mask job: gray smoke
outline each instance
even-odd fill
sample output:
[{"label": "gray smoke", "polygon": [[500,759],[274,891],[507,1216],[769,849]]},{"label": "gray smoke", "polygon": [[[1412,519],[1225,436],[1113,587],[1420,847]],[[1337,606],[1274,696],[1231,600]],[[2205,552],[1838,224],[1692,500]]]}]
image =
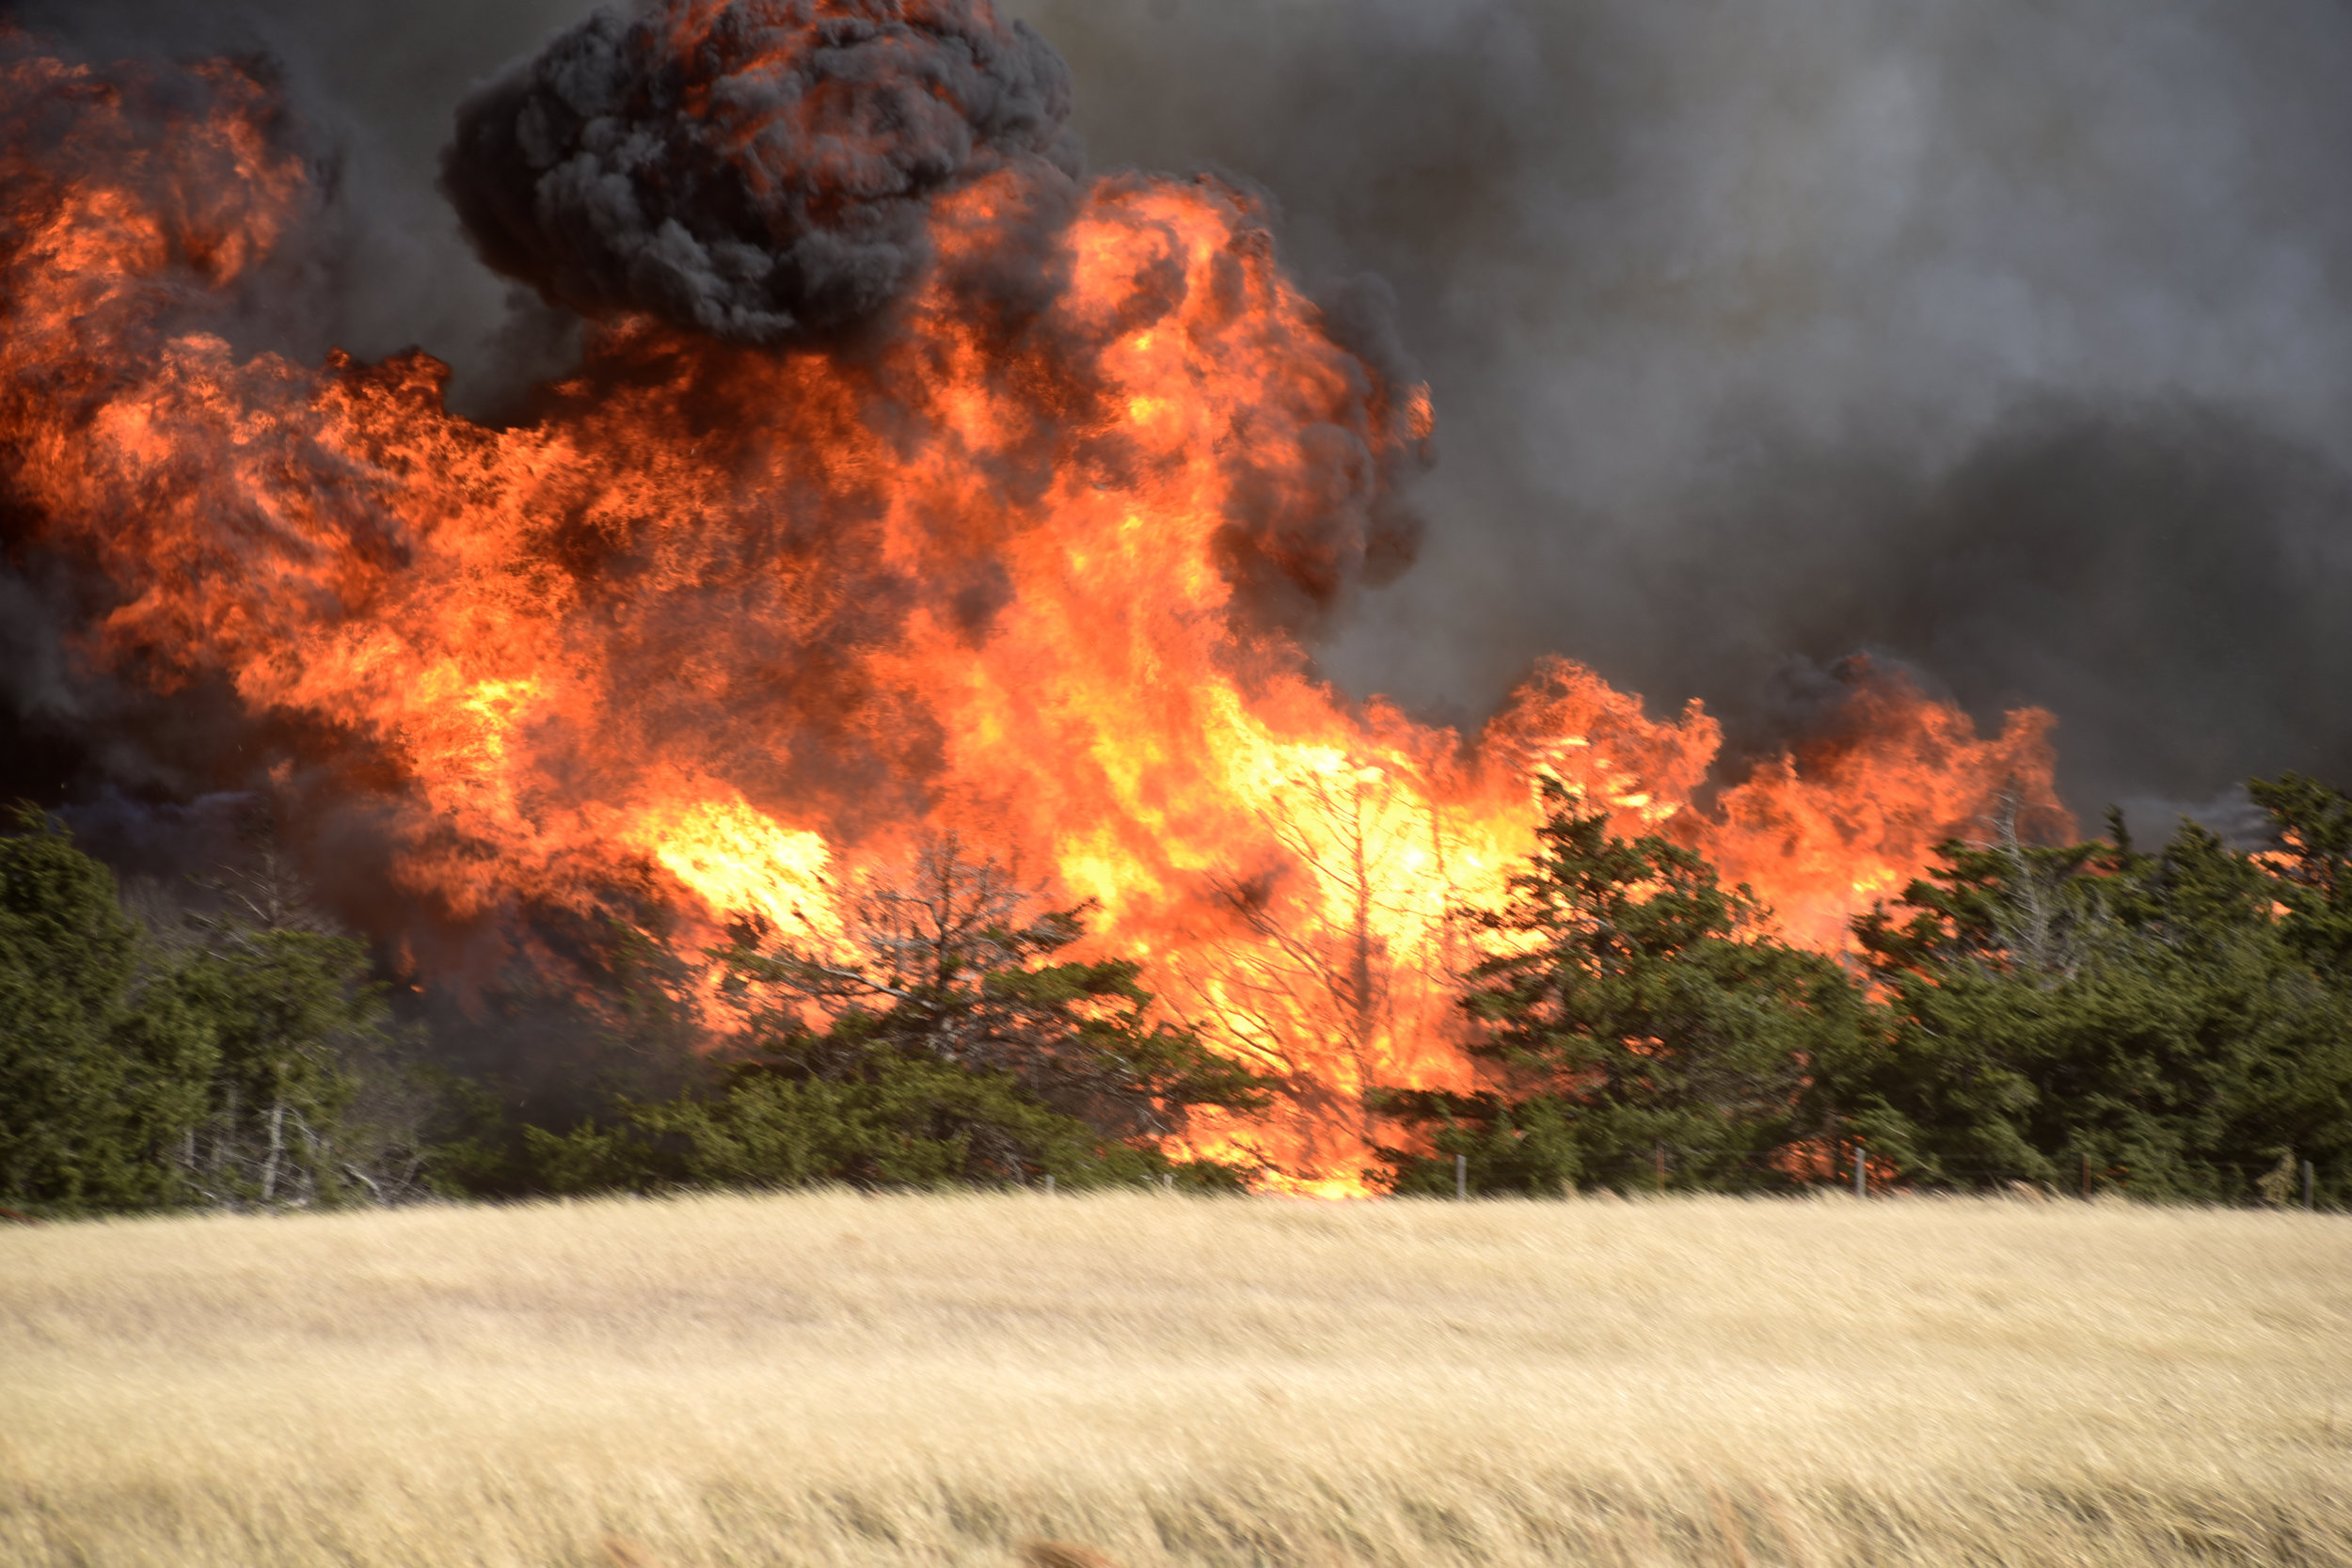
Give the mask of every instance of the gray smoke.
[{"label": "gray smoke", "polygon": [[[2153,832],[2174,805],[2222,801],[2233,779],[2296,768],[2352,783],[2352,620],[2339,611],[2352,586],[2352,10],[2331,0],[1782,0],[1757,8],[1661,0],[1004,0],[1072,63],[1077,129],[1098,166],[1216,165],[1253,178],[1283,203],[1282,248],[1312,278],[1376,270],[1395,285],[1408,345],[1435,385],[1441,462],[1414,498],[1430,525],[1417,563],[1324,649],[1326,666],[1352,687],[1475,719],[1541,651],[1578,656],[1663,708],[1703,695],[1747,748],[1768,747],[1805,721],[1838,658],[1862,648],[1902,662],[1989,720],[2016,702],[2055,707],[2065,790],[2090,821],[2110,799],[2143,807]],[[168,29],[175,46],[270,47],[340,136],[355,242],[314,330],[365,356],[421,341],[455,364],[460,406],[487,408],[564,356],[564,318],[476,265],[433,181],[465,92],[586,14],[577,0],[255,0],[240,8],[167,0],[48,0],[16,8],[25,23],[103,40]]]},{"label": "gray smoke", "polygon": [[851,16],[824,16],[811,0],[742,0],[704,23],[693,0],[667,0],[634,16],[604,8],[465,98],[442,167],[442,185],[488,265],[535,285],[549,301],[593,316],[635,309],[732,341],[771,343],[869,319],[919,277],[927,260],[924,214],[930,199],[1009,166],[1032,179],[1065,182],[1078,169],[1077,145],[1065,130],[1072,87],[1061,58],[1026,24],[1004,25],[981,0],[879,0]]},{"label": "gray smoke", "polygon": [[2233,7],[2218,0],[1780,0],[1754,7],[1650,0],[1007,0],[1070,59],[1094,163],[1232,165],[1279,196],[1286,251],[1311,273],[1371,267],[1393,281],[1438,410],[1439,465],[1416,496],[1431,525],[1418,562],[1323,653],[1347,685],[1474,718],[1544,649],[1581,657],[1664,710],[1695,693],[1729,721],[1736,744],[1769,748],[1804,720],[1814,673],[1860,649],[1899,660],[1989,721],[2021,702],[2055,708],[2064,790],[2090,824],[2109,800],[2139,806],[2149,832],[2247,774],[2296,768],[2352,783],[2352,9],[2331,0]]}]

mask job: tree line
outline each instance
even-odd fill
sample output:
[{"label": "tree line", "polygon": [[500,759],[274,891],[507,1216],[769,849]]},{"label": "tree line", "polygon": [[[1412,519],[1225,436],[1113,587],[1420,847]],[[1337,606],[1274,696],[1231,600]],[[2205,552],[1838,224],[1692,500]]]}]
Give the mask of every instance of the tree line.
[{"label": "tree line", "polygon": [[292,879],[271,857],[256,874],[221,886],[216,913],[167,921],[140,920],[125,908],[113,874],[29,810],[0,843],[0,1205],[73,1212],[180,1205],[330,1206],[351,1200],[391,1202],[426,1195],[426,1152],[415,1132],[421,1089],[399,1060],[403,1042],[368,975],[367,950],[286,895]]},{"label": "tree line", "polygon": [[[1853,951],[1836,958],[1786,943],[1756,899],[1669,836],[1623,837],[1555,784],[1536,847],[1500,908],[1461,911],[1460,1034],[1478,1069],[1475,1090],[1376,1089],[1376,1186],[1394,1193],[1554,1196],[1596,1189],[1789,1193],[1864,1166],[1871,1180],[1932,1191],[2027,1184],[2185,1201],[2279,1201],[2307,1167],[2318,1200],[2343,1206],[2352,1182],[2352,798],[2309,779],[2250,784],[2268,843],[2245,850],[2187,821],[2160,848],[2138,848],[2112,813],[2106,838],[2063,847],[2025,844],[2005,819],[1981,842],[1947,842],[1927,876],[1853,924]],[[706,1186],[1182,1183],[1192,1190],[1247,1190],[1265,1170],[1180,1154],[1200,1112],[1249,1118],[1293,1086],[1221,1053],[1156,1002],[1136,959],[1072,958],[1088,918],[950,837],[927,844],[904,871],[845,890],[839,931],[818,938],[747,923],[699,969],[651,941],[617,985],[603,1027],[689,1041],[667,1092],[606,1092],[586,1113],[553,1118],[439,1066],[371,974],[365,947],[314,914],[276,864],[218,886],[205,911],[135,916],[106,869],[31,814],[0,842],[0,1205],[37,1213],[195,1205],[266,1208]]]},{"label": "tree line", "polygon": [[1848,1169],[1851,1160],[1910,1188],[1965,1189],[2018,1183],[2183,1200],[2276,1199],[2306,1162],[2320,1198],[2344,1200],[2352,1139],[2352,800],[2306,778],[2249,785],[2269,826],[2269,847],[2241,852],[2187,820],[2159,850],[2137,849],[2116,813],[2106,839],[2059,847],[2027,846],[2003,819],[1986,843],[1947,842],[1929,875],[1853,924],[1856,954],[1846,961],[1785,944],[1744,889],[1724,889],[1700,857],[1659,835],[1626,841],[1556,794],[1537,851],[1502,909],[1476,914],[1487,953],[1467,974],[1464,1006],[1480,1024],[1470,1049],[1489,1067],[1493,1086],[1471,1094],[1391,1091],[1387,1109],[1423,1139],[1388,1151],[1389,1183],[1399,1192],[1452,1191],[1458,1173],[1474,1190],[1538,1193],[1577,1186],[1781,1191]]}]

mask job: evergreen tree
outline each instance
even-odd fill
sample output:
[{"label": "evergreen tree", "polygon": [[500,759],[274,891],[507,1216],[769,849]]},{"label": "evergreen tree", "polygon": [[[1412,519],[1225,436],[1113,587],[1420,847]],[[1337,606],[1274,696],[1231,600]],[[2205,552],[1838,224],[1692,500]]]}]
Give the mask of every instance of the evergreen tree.
[{"label": "evergreen tree", "polygon": [[1661,1160],[1672,1185],[1766,1189],[1793,1180],[1791,1145],[1806,1134],[1808,1062],[1850,1051],[1866,1017],[1861,996],[1836,962],[1763,935],[1765,913],[1745,889],[1724,890],[1698,854],[1654,834],[1629,841],[1610,832],[1606,815],[1582,815],[1562,786],[1549,784],[1539,847],[1501,910],[1475,914],[1488,954],[1469,972],[1465,1006],[1483,1028],[1472,1052],[1492,1065],[1498,1086],[1478,1093],[1391,1092],[1382,1098],[1388,1113],[1427,1133],[1436,1154],[1384,1150],[1395,1192],[1451,1192],[1458,1154],[1475,1190],[1557,1193],[1568,1184],[1643,1188],[1658,1182]]},{"label": "evergreen tree", "polygon": [[[418,1120],[401,1101],[404,1074],[364,949],[286,901],[283,870],[264,853],[264,873],[217,886],[231,912],[196,921],[178,911],[151,929],[124,911],[112,873],[29,814],[19,835],[0,839],[0,1203],[86,1211],[175,1203],[327,1205],[358,1194],[382,1201],[418,1192]],[[364,1097],[369,1115],[356,1123],[348,1113]]]},{"label": "evergreen tree", "polygon": [[[629,1109],[622,1124],[532,1139],[543,1180],[557,1190],[672,1181],[787,1184],[825,1179],[890,1185],[1027,1181],[1049,1174],[1073,1186],[1174,1170],[1163,1150],[1198,1106],[1259,1111],[1269,1098],[1260,1077],[1207,1049],[1191,1030],[1154,1017],[1136,962],[1125,959],[1067,960],[1061,955],[1083,935],[1085,909],[1048,910],[994,860],[970,861],[952,837],[923,846],[905,882],[869,881],[846,900],[846,942],[821,944],[747,927],[723,954],[724,990],[740,1011],[738,1057],[719,1093]],[[1181,1168],[1187,1180],[1237,1185],[1237,1173],[1198,1164]]]},{"label": "evergreen tree", "polygon": [[113,875],[31,812],[19,815],[20,832],[0,839],[0,1204],[73,1210],[147,1206],[184,1196],[171,1157],[204,1112],[208,1085],[220,1056],[214,1020],[192,1000],[120,907]]},{"label": "evergreen tree", "polygon": [[213,1202],[271,1206],[330,1206],[358,1196],[383,1197],[385,1184],[361,1163],[346,1117],[362,1086],[363,1067],[389,1072],[389,1020],[360,942],[323,932],[226,924],[187,961],[180,989],[212,1023],[218,1049],[206,1114],[187,1143],[186,1179]]},{"label": "evergreen tree", "polygon": [[[1943,845],[1940,866],[1906,890],[1900,912],[1876,911],[1854,927],[1890,1021],[1883,1041],[1821,1062],[1820,1091],[1842,1111],[1845,1126],[1918,1183],[1967,1185],[2021,1180],[2074,1187],[2084,1178],[2147,1196],[2244,1198],[2283,1157],[2342,1162],[2352,1125],[2352,1011],[2324,958],[2332,947],[2328,895],[2317,885],[2298,893],[2263,864],[2186,821],[2159,855],[2137,852],[2113,817],[2113,840],[2058,847],[2024,846],[2007,830],[1993,846]],[[2316,918],[2280,920],[2278,907],[2305,896]]]},{"label": "evergreen tree", "polygon": [[2307,963],[2337,988],[2352,985],[2352,797],[2302,775],[2291,773],[2275,782],[2249,780],[2249,794],[2270,818],[2273,845],[2262,863],[2274,882],[2275,896],[2287,911],[2280,934]]},{"label": "evergreen tree", "polygon": [[[532,910],[529,942],[509,947],[499,969],[464,989],[432,986],[421,994],[420,1009],[444,1071],[430,1108],[436,1113],[429,1164],[435,1180],[477,1196],[510,1199],[549,1190],[580,1191],[594,1162],[576,1149],[547,1166],[559,1137],[627,1113],[625,1109],[709,1087],[719,1079],[713,1057],[721,1042],[706,1015],[711,960],[680,941],[671,911],[625,888],[590,910]],[[605,1134],[588,1132],[581,1147],[600,1147]]]}]

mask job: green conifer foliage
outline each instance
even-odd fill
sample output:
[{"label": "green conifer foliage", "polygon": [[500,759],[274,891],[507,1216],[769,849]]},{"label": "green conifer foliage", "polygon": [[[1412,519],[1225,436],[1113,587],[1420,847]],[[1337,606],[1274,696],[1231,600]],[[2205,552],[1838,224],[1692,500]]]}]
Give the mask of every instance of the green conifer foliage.
[{"label": "green conifer foliage", "polygon": [[1133,959],[1068,960],[1063,955],[1084,933],[1084,909],[1048,910],[994,860],[971,861],[951,837],[923,846],[905,879],[866,882],[848,898],[848,942],[822,943],[749,927],[719,958],[742,1021],[735,1061],[718,1093],[628,1108],[621,1124],[532,1139],[542,1182],[557,1191],[675,1183],[787,1184],[836,1180],[870,1185],[1032,1182],[1050,1175],[1068,1187],[1171,1174],[1193,1183],[1237,1187],[1241,1174],[1200,1162],[1172,1165],[1164,1149],[1198,1106],[1263,1110],[1267,1088],[1254,1073],[1207,1049],[1193,1031],[1155,1015]]},{"label": "green conifer foliage", "polygon": [[0,838],[0,1204],[69,1211],[155,1205],[184,1196],[171,1155],[205,1111],[208,1082],[218,1058],[215,1029],[121,910],[113,875],[33,815],[24,814],[17,834]]},{"label": "green conifer foliage", "polygon": [[1882,1040],[1821,1063],[1821,1089],[1855,1132],[1915,1183],[1967,1186],[2018,1180],[2172,1198],[2244,1200],[2282,1157],[2312,1159],[2335,1175],[2352,1146],[2352,1034],[2336,897],[2344,844],[2344,799],[2330,791],[2254,785],[2296,852],[2274,863],[2232,849],[2205,829],[2185,821],[2159,854],[2136,851],[2116,819],[2111,842],[2030,847],[2004,831],[1992,845],[1945,844],[1937,869],[1907,888],[1901,907],[1858,920],[1855,931],[1885,1006]]},{"label": "green conifer foliage", "polygon": [[1766,933],[1766,913],[1744,889],[1724,889],[1695,852],[1656,835],[1626,840],[1552,784],[1538,849],[1502,910],[1475,913],[1488,954],[1469,972],[1465,1006],[1481,1028],[1471,1051],[1492,1067],[1495,1087],[1479,1093],[1391,1092],[1383,1108],[1430,1137],[1436,1155],[1388,1149],[1388,1185],[1399,1192],[1451,1192],[1458,1154],[1472,1190],[1556,1194],[1568,1184],[1643,1189],[1664,1184],[1737,1190],[1779,1187],[1793,1180],[1793,1146],[1808,1134],[1807,1063],[1853,1049],[1866,1011],[1852,982],[1835,960],[1792,947]]},{"label": "green conifer foliage", "polygon": [[369,980],[366,949],[351,939],[309,929],[262,929],[229,923],[187,961],[180,989],[212,1023],[219,1050],[207,1115],[191,1142],[187,1180],[215,1202],[330,1207],[349,1196],[356,1169],[343,1147],[344,1116],[360,1085],[353,1065],[384,1046],[389,1023],[378,988]]}]

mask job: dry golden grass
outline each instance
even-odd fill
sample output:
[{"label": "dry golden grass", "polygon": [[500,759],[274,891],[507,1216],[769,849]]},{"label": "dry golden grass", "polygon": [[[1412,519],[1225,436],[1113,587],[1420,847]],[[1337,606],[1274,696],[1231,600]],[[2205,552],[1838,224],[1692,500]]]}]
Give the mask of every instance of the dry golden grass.
[{"label": "dry golden grass", "polygon": [[273,1219],[179,1219],[0,1230],[0,1562],[225,1568],[310,1565],[929,1563],[1086,1568],[1090,1551],[1126,1568],[1219,1563],[1315,1568],[1560,1562],[1818,1568],[1845,1564],[2352,1562],[2352,1221],[2322,1217],[1989,1202],[1319,1204],[1152,1196],[886,1198],[835,1194]]}]

